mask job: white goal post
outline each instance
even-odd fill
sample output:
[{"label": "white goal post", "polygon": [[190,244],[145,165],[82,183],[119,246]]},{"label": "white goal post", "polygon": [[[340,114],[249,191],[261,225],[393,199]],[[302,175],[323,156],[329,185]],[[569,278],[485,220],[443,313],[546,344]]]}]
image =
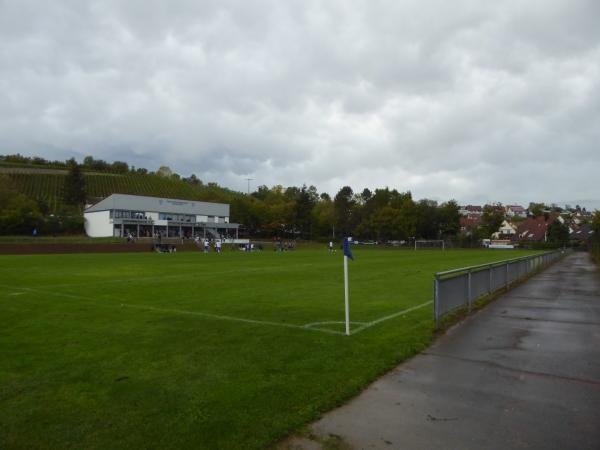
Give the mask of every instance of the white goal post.
[{"label": "white goal post", "polygon": [[440,248],[445,251],[445,241],[443,240],[415,240],[415,245],[414,249],[417,250],[418,248],[425,249],[429,249]]}]

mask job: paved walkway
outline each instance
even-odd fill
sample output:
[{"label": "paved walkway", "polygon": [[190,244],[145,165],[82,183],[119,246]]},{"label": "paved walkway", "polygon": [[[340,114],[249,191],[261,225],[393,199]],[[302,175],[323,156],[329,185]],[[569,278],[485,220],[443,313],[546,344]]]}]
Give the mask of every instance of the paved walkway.
[{"label": "paved walkway", "polygon": [[[363,449],[600,449],[600,277],[587,254],[574,253],[500,298],[449,331],[425,352],[404,363],[377,381],[348,404],[329,413],[311,426],[311,431],[323,441],[328,439],[338,443],[340,448]],[[290,442],[288,448],[321,448],[315,442],[302,439]]]}]

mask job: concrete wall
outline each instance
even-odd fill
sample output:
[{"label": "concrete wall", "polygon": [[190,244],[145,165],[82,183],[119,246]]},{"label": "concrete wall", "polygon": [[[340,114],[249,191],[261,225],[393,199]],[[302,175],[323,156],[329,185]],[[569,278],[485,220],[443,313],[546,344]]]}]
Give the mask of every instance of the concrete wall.
[{"label": "concrete wall", "polygon": [[110,219],[109,211],[99,211],[97,212],[88,212],[84,213],[84,225],[86,234],[91,237],[113,237],[113,225]]}]

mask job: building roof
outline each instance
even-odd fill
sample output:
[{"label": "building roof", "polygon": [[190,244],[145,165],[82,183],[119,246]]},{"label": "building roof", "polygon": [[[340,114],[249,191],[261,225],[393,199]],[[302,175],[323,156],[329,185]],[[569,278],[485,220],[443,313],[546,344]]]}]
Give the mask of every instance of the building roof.
[{"label": "building roof", "polygon": [[544,240],[547,227],[546,221],[544,216],[540,216],[536,217],[530,217],[518,226],[517,234],[518,238],[523,240],[534,241],[542,241]]},{"label": "building roof", "polygon": [[526,213],[526,209],[523,207],[519,205],[507,205],[505,209],[510,210],[516,213]]},{"label": "building roof", "polygon": [[191,200],[184,200],[153,197],[122,194],[113,194],[83,211],[85,212],[93,212],[110,210],[114,209],[119,210],[127,210],[149,212],[160,212],[176,214],[185,214],[228,217],[230,208],[228,204],[204,202]]},{"label": "building roof", "polygon": [[569,237],[570,240],[579,240],[583,241],[586,240],[592,236],[594,232],[590,225],[591,224],[584,224],[576,230],[571,233]]},{"label": "building roof", "polygon": [[463,217],[465,216],[459,218],[460,225],[463,229],[468,230],[476,229],[480,224],[482,219],[478,216],[473,216]]},{"label": "building roof", "polygon": [[547,228],[548,226],[557,220],[558,215],[552,214],[546,218],[545,216],[529,217],[518,225],[516,238],[523,240],[541,242],[545,240]]}]

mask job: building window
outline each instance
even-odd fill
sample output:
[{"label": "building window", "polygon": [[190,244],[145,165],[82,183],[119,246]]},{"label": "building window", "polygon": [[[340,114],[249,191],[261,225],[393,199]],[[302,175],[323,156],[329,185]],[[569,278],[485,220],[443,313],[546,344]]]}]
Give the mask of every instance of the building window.
[{"label": "building window", "polygon": [[160,220],[164,220],[176,222],[189,223],[195,223],[196,221],[196,216],[194,215],[179,214],[165,213],[159,213],[159,218]]},{"label": "building window", "polygon": [[144,212],[140,211],[118,210],[110,210],[110,218],[123,219],[130,219],[143,220],[147,218]]}]

